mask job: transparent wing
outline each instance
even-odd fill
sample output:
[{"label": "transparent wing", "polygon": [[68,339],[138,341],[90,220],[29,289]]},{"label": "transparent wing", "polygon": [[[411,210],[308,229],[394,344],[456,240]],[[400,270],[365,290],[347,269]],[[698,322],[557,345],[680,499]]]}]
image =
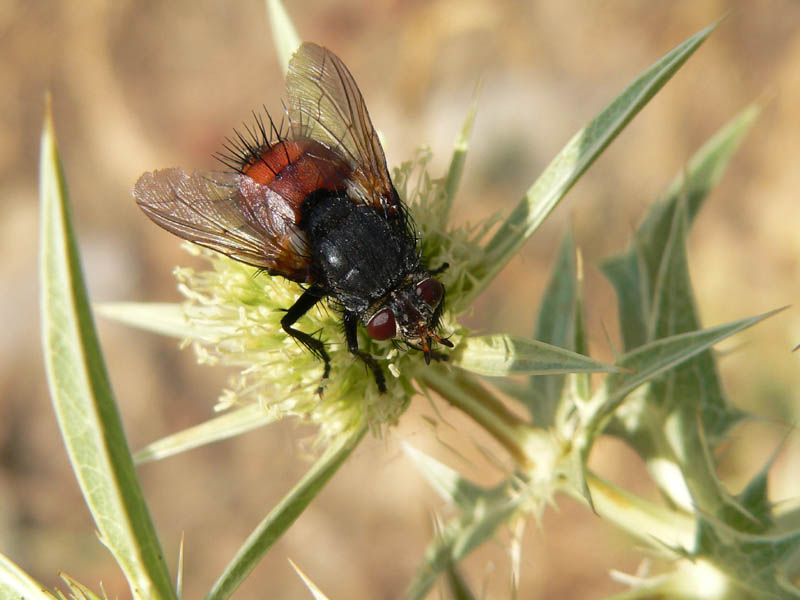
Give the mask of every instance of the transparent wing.
[{"label": "transparent wing", "polygon": [[163,228],[186,240],[219,252],[240,261],[299,282],[310,282],[307,236],[296,226],[299,216],[296,209],[279,194],[247,177],[237,173],[196,171],[190,175],[177,167],[144,173],[134,186],[133,194],[139,206],[150,219]]},{"label": "transparent wing", "polygon": [[290,62],[287,78],[288,98],[288,112],[292,138],[311,138],[321,142],[342,156],[350,165],[353,171],[352,178],[358,186],[364,201],[374,203],[386,209],[392,207],[400,208],[398,197],[391,183],[383,150],[371,121],[363,98],[351,74],[341,60],[327,49],[307,41],[297,51]]}]

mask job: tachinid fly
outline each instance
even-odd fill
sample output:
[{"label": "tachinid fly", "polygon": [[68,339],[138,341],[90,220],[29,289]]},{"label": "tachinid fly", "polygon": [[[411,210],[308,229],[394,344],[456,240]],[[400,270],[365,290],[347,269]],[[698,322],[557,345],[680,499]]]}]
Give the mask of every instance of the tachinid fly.
[{"label": "tachinid fly", "polygon": [[324,362],[324,379],[330,375],[330,359],[321,340],[293,327],[298,319],[324,297],[342,316],[348,349],[371,369],[380,392],[386,392],[385,376],[375,357],[358,348],[357,327],[360,320],[374,340],[398,339],[423,352],[425,360],[445,357],[432,351],[434,341],[451,348],[452,343],[436,334],[445,294],[444,286],[433,276],[447,266],[431,271],[424,267],[414,226],[389,177],[384,154],[357,85],[343,62],[326,48],[305,42],[291,59],[287,79],[287,128],[276,127],[271,120],[269,130],[259,118],[250,139],[238,134],[220,159],[234,171],[196,171],[191,174],[177,168],[144,173],[132,191],[139,206],[153,222],[182,238],[302,285],[305,290],[281,320],[282,329]]}]

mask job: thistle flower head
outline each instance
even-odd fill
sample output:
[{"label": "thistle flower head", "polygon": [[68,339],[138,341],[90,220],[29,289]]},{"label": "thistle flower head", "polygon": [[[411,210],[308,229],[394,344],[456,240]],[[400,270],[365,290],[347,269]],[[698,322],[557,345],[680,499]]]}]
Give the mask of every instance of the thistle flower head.
[{"label": "thistle flower head", "polygon": [[[300,318],[295,327],[322,340],[331,359],[331,376],[323,381],[323,362],[283,331],[280,320],[304,290],[299,285],[282,277],[272,276],[216,253],[186,244],[189,251],[208,260],[210,268],[205,271],[179,267],[174,271],[185,299],[184,312],[195,334],[191,340],[200,362],[241,368],[219,398],[219,410],[243,403],[256,402],[277,416],[295,416],[319,425],[325,439],[366,423],[374,429],[393,422],[403,412],[415,390],[413,372],[423,360],[422,353],[393,342],[375,342],[359,327],[359,348],[374,356],[387,374],[387,393],[380,393],[365,365],[348,351],[339,313],[323,300]],[[431,179],[427,171],[430,153],[422,150],[412,160],[395,169],[393,178],[398,192],[408,205],[420,239],[424,260],[430,265],[450,264],[449,268],[439,276],[447,290],[447,301],[440,320],[442,333],[456,342],[465,332],[455,322],[450,304],[457,295],[457,281],[463,278],[464,254],[477,251],[476,235],[465,229],[448,229],[445,222],[443,181]],[[324,387],[323,394],[317,392],[321,383]]]}]

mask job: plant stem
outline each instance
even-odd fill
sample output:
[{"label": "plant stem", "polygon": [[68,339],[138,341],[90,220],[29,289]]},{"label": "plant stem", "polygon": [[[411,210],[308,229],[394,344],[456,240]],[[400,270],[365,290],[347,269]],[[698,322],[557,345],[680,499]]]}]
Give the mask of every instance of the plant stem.
[{"label": "plant stem", "polygon": [[527,423],[508,410],[502,402],[473,377],[467,374],[455,371],[446,374],[442,369],[428,367],[415,374],[416,378],[439,395],[452,406],[462,411],[475,421],[507,450],[522,471],[529,471],[534,465],[531,458],[526,451],[526,442],[533,430]]}]

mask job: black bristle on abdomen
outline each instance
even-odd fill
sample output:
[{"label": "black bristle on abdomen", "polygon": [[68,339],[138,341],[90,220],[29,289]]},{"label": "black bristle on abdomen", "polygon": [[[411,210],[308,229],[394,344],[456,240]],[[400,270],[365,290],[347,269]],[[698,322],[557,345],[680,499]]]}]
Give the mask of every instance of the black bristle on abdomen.
[{"label": "black bristle on abdomen", "polygon": [[253,111],[253,123],[242,122],[243,132],[235,128],[233,137],[226,137],[226,141],[223,145],[224,150],[214,154],[214,158],[230,169],[243,174],[247,167],[256,162],[264,152],[276,144],[285,140],[285,114],[277,126],[267,109],[263,106],[263,114]]}]

